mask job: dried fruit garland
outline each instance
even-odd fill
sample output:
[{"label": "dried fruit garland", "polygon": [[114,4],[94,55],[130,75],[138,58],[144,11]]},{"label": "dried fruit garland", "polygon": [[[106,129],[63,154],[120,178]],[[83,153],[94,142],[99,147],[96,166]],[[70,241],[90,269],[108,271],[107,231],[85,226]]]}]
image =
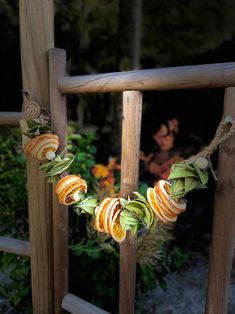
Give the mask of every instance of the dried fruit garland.
[{"label": "dried fruit garland", "polygon": [[219,125],[214,138],[209,146],[206,147],[203,151],[187,160],[173,165],[171,171],[170,175],[167,181],[163,180],[158,181],[154,188],[147,188],[147,198],[134,191],[135,198],[134,200],[117,197],[107,197],[99,202],[96,197],[87,195],[87,182],[78,175],[70,174],[66,172],[73,161],[73,158],[63,156],[63,153],[56,156],[56,152],[59,146],[59,139],[57,135],[53,134],[50,126],[48,114],[37,103],[34,96],[29,91],[23,91],[23,108],[24,118],[20,122],[23,140],[24,151],[25,155],[35,158],[41,162],[48,160],[39,167],[48,178],[48,182],[56,182],[55,191],[61,204],[74,206],[77,213],[87,213],[94,216],[94,226],[97,231],[110,234],[115,241],[121,242],[125,239],[127,230],[129,230],[134,234],[143,226],[148,229],[155,228],[158,220],[164,223],[176,221],[178,215],[186,210],[186,202],[185,195],[192,190],[197,189],[204,188],[208,181],[208,168],[211,168],[210,156],[220,143],[228,139],[231,135],[235,133],[235,123],[231,117],[226,117]]}]

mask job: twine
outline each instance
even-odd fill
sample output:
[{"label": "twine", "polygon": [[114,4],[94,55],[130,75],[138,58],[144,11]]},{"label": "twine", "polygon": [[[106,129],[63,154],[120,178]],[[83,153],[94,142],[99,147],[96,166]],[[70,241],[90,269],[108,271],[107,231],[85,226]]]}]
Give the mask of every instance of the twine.
[{"label": "twine", "polygon": [[31,91],[27,89],[23,89],[22,91],[23,97],[23,103],[26,103],[30,101],[35,101],[35,95]]},{"label": "twine", "polygon": [[200,153],[195,156],[197,157],[203,157],[207,158],[210,157],[220,144],[226,141],[234,134],[235,134],[235,122],[232,118],[228,116],[223,120],[220,123],[217,129],[214,137],[210,144],[206,147]]},{"label": "twine", "polygon": [[22,89],[23,99],[23,113],[25,118],[28,119],[32,119],[42,124],[47,124],[49,121],[49,115],[47,110],[41,105],[37,102],[35,94],[32,91],[25,89],[23,91]]},{"label": "twine", "polygon": [[184,162],[186,163],[190,163],[194,161],[200,157],[205,158],[208,160],[210,169],[213,177],[216,182],[218,179],[216,173],[216,172],[213,168],[212,162],[210,157],[220,144],[228,140],[231,136],[235,134],[235,120],[230,116],[226,116],[225,119],[221,121],[217,129],[214,137],[209,145],[205,147],[202,151],[195,155],[190,157],[189,159]]}]

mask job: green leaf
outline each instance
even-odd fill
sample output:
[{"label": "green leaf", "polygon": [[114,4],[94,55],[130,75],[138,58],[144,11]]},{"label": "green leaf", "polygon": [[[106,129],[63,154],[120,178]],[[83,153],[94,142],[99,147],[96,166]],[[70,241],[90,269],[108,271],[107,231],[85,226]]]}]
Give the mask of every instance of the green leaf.
[{"label": "green leaf", "polygon": [[200,183],[199,180],[192,177],[187,177],[189,178],[185,178],[185,194],[191,191],[196,188],[199,184]]},{"label": "green leaf", "polygon": [[207,183],[209,178],[208,175],[207,171],[199,168],[195,162],[193,165],[200,179],[202,185],[205,185]]},{"label": "green leaf", "polygon": [[40,166],[39,169],[44,172],[45,176],[52,176],[50,177],[56,176],[62,173],[68,169],[72,163],[74,159],[66,157],[68,158],[61,159],[61,156],[55,156],[57,157],[53,160]]},{"label": "green leaf", "polygon": [[94,214],[94,210],[97,206],[97,199],[92,196],[91,196],[87,198],[86,198],[81,202],[77,205],[75,207],[80,209],[84,212],[92,215]]},{"label": "green leaf", "polygon": [[138,229],[138,225],[134,225],[136,226],[132,226],[130,230],[131,230],[131,234],[134,235],[136,235]]},{"label": "green leaf", "polygon": [[171,190],[171,196],[176,198],[180,198],[184,196],[189,192],[197,188],[201,185],[205,185],[208,181],[208,174],[206,170],[203,170],[198,167],[194,162],[189,163],[182,163],[174,164],[172,167],[171,172],[169,176],[169,179],[173,181],[172,183]]},{"label": "green leaf", "polygon": [[191,176],[193,177],[197,177],[197,173],[196,175],[194,168],[187,164],[176,164],[172,166],[170,176],[169,174],[169,179],[179,178]]},{"label": "green leaf", "polygon": [[137,192],[133,192],[133,194],[137,196],[138,199],[144,202],[147,202],[146,198],[139,193]]},{"label": "green leaf", "polygon": [[120,197],[119,200],[122,207],[123,209],[125,206],[128,202],[129,201],[125,199]]}]

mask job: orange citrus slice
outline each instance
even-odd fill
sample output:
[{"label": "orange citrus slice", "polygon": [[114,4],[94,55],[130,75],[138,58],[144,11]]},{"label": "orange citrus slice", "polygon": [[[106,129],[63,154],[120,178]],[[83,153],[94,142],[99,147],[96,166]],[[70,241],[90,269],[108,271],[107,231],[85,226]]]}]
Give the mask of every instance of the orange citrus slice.
[{"label": "orange citrus slice", "polygon": [[169,204],[170,202],[171,207],[175,214],[178,214],[186,210],[186,203],[181,199],[173,199],[170,195],[170,189],[171,185],[169,182],[162,180],[160,180],[155,187],[158,194],[161,194],[161,198],[167,200]]},{"label": "orange citrus slice", "polygon": [[95,229],[100,232],[104,232],[103,221],[103,212],[107,210],[106,209],[109,204],[111,200],[111,198],[105,198],[96,209],[95,212]]},{"label": "orange citrus slice", "polygon": [[148,188],[147,193],[147,198],[150,205],[152,209],[155,214],[161,221],[166,222],[168,222],[162,217],[158,202],[156,200],[154,193],[154,189],[152,188]]},{"label": "orange citrus slice", "polygon": [[82,179],[79,176],[75,175],[68,175],[59,180],[55,188],[55,192],[58,194],[59,194],[70,185],[80,179]]},{"label": "orange citrus slice", "polygon": [[109,226],[108,221],[109,223],[109,217],[113,216],[112,215],[113,210],[119,205],[118,198],[113,198],[107,207],[105,213],[104,212],[103,224],[104,230],[106,233],[110,233]]},{"label": "orange citrus slice", "polygon": [[120,222],[120,217],[121,209],[117,210],[113,217],[112,222],[110,226],[110,233],[112,237],[115,241],[120,243],[123,242],[126,236],[126,231],[122,229]]},{"label": "orange citrus slice", "polygon": [[[177,215],[173,212],[170,210],[169,206],[171,206],[168,201],[167,199],[167,201],[163,198],[161,197],[164,197],[160,188],[159,187],[158,183],[153,190],[153,188],[149,188],[147,191],[147,198],[149,203],[155,214],[162,222],[167,223],[168,221],[173,222],[175,222],[177,218]],[[156,188],[157,186],[157,190]]]},{"label": "orange citrus slice", "polygon": [[157,200],[159,205],[158,209],[159,207],[159,219],[161,216],[161,221],[164,222],[175,222],[177,219],[177,215],[175,214],[170,213],[172,212],[167,211],[167,209],[163,203],[162,204],[159,196],[158,194],[156,198]]},{"label": "orange citrus slice", "polygon": [[109,232],[110,232],[112,224],[112,223],[114,216],[118,210],[120,210],[121,207],[119,199],[117,199],[118,201],[118,203],[110,209],[110,212],[108,218],[108,228]]}]

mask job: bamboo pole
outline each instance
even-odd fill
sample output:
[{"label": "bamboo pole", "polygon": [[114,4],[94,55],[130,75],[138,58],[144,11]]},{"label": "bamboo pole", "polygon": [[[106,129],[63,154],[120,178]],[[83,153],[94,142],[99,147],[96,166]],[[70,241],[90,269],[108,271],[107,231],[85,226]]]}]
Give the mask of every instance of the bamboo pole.
[{"label": "bamboo pole", "polygon": [[165,90],[211,88],[221,88],[235,85],[235,63],[224,63],[176,67],[146,70],[140,70],[123,72],[109,73],[89,75],[71,76],[64,77],[59,79],[59,88],[64,93],[91,93],[95,92],[99,93],[110,92],[119,92],[127,90],[139,91],[150,90]]},{"label": "bamboo pole", "polygon": [[[218,182],[215,197],[212,239],[212,245],[210,255],[209,273],[207,293],[206,314],[227,314],[227,309],[228,293],[230,281],[230,276],[232,267],[235,244],[235,210],[234,206],[235,202],[235,136],[231,136],[233,137],[226,142],[219,148],[218,175]],[[223,117],[228,116],[232,116],[235,120],[235,88],[226,88],[224,100],[224,110]]]},{"label": "bamboo pole", "polygon": [[62,308],[70,313],[75,314],[109,314],[109,313],[84,300],[72,294],[67,294],[63,299],[62,304]]},{"label": "bamboo pole", "polygon": [[26,256],[30,256],[30,243],[27,241],[15,239],[7,237],[4,237],[0,236],[0,251],[11,253],[18,255]]},{"label": "bamboo pole", "polygon": [[[132,192],[137,190],[138,186],[139,172],[139,160],[140,140],[142,105],[142,96],[141,92],[135,91],[125,91],[123,94],[123,111],[122,134],[122,146],[121,169],[121,194],[125,197],[132,194]],[[120,246],[120,275],[119,298],[119,310],[120,314],[133,314],[135,311],[135,293],[136,271],[136,238],[129,233],[128,233],[125,241]]]},{"label": "bamboo pole", "polygon": [[[57,196],[53,190],[53,252],[54,286],[54,313],[57,314],[65,313],[61,307],[62,299],[68,292],[68,207],[63,205],[59,204]],[[52,127],[54,132],[59,136],[60,145],[57,153],[66,152],[67,150],[67,118],[66,97],[59,92],[58,85],[58,78],[65,75],[66,71],[66,54],[65,50],[59,49],[49,49],[49,62],[50,106]]]},{"label": "bamboo pole", "polygon": [[14,126],[19,125],[19,121],[22,117],[22,113],[20,112],[0,112],[0,125],[10,125]]},{"label": "bamboo pole", "polygon": [[[46,178],[39,172],[39,163],[29,157],[27,160],[27,175],[29,214],[29,225],[31,249],[31,270],[32,292],[33,312],[40,314],[53,314],[53,269],[52,260],[53,256],[52,233],[52,199],[51,186],[46,182]],[[47,51],[54,46],[53,17],[53,0],[20,0],[19,4],[20,14],[21,59],[22,67],[23,88],[31,91],[36,95],[37,101],[45,107],[49,112],[49,94],[48,71],[48,62]]]}]

